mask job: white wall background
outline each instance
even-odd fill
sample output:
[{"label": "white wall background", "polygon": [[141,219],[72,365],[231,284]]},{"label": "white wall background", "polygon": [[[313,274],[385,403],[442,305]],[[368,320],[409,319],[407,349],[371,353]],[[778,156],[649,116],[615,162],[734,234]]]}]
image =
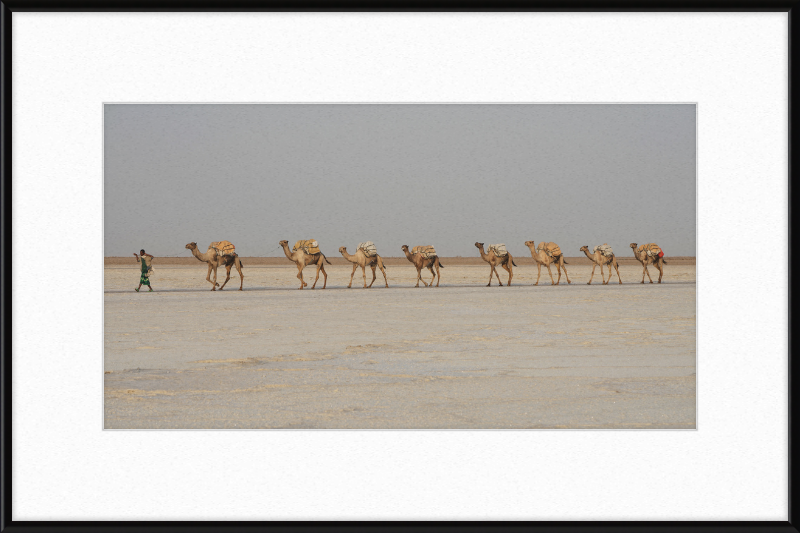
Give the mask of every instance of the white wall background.
[{"label": "white wall background", "polygon": [[[718,262],[716,251],[754,241],[770,251],[787,249],[788,19],[786,13],[672,14],[266,14],[14,13],[13,24],[13,245],[36,259],[13,271],[13,519],[523,518],[546,519],[787,519],[787,261],[752,269],[752,281],[734,286],[726,282],[726,270],[750,265]],[[698,431],[102,431],[102,102],[698,102]],[[63,253],[80,242],[89,267],[77,283],[64,267]]]}]

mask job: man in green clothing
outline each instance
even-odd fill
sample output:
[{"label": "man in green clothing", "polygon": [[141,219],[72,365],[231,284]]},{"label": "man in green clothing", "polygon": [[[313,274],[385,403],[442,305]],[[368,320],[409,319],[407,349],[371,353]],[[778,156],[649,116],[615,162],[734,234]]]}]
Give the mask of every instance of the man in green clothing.
[{"label": "man in green clothing", "polygon": [[154,256],[146,253],[144,249],[140,249],[140,253],[141,257],[135,253],[133,254],[141,264],[141,273],[139,286],[135,289],[138,293],[142,285],[147,285],[150,292],[154,292],[149,279],[149,272],[152,271],[151,261]]}]

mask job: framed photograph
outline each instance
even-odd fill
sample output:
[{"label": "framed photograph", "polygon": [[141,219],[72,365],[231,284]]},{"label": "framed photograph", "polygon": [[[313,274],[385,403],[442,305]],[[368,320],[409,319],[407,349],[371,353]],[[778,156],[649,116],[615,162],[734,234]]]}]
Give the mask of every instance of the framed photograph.
[{"label": "framed photograph", "polygon": [[[696,104],[118,104],[104,104],[104,429],[696,429]],[[223,208],[221,199],[231,195],[232,208]]]},{"label": "framed photograph", "polygon": [[3,132],[4,266],[4,295],[3,407],[4,527],[39,522],[349,520],[523,520],[552,526],[577,521],[786,526],[790,523],[788,256],[750,261],[756,250],[787,250],[789,243],[789,51],[790,5],[767,11],[486,12],[54,11],[3,6]]}]

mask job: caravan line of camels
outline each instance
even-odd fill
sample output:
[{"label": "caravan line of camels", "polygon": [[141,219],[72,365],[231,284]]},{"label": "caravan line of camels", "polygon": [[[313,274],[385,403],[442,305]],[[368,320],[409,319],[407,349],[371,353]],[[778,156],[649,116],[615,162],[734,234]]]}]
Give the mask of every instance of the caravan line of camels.
[{"label": "caravan line of camels", "polygon": [[[231,269],[235,266],[240,278],[239,290],[243,290],[242,263],[232,244],[227,241],[213,242],[206,253],[200,252],[195,241],[184,246],[200,261],[208,264],[207,281],[212,284],[212,291],[223,290],[230,278]],[[303,269],[308,266],[316,266],[316,276],[311,288],[315,288],[320,272],[324,275],[322,289],[326,288],[327,278],[324,263],[331,265],[314,240],[298,241],[291,250],[287,239],[279,242],[288,260],[296,263],[301,290],[309,285],[303,280]],[[345,246],[340,247],[339,251],[344,258],[354,264],[348,288],[351,288],[356,270],[361,267],[364,288],[371,288],[376,279],[376,268],[382,272],[387,289],[389,287],[384,262],[373,243],[368,241],[359,245],[354,255],[349,254]],[[538,269],[537,279],[535,285],[539,284],[542,266],[546,268],[551,279],[551,285],[559,285],[563,268],[567,283],[571,284],[566,267],[567,263],[559,246],[552,242],[539,242],[538,246],[531,240],[524,243],[529,249]],[[441,277],[440,269],[444,267],[433,246],[417,246],[410,250],[406,244],[400,248],[417,270],[416,288],[422,282],[425,287],[432,287],[435,280],[438,288]],[[514,260],[503,244],[488,246],[488,252],[484,250],[484,243],[476,242],[480,257],[490,265],[489,287],[496,276],[499,286],[503,286],[497,268],[501,267],[508,273],[507,286],[512,284]],[[610,246],[603,244],[590,251],[588,245],[579,248],[592,263],[592,272],[588,284],[592,283],[596,267],[600,267],[602,284],[606,285],[611,281],[613,268],[621,285],[622,283],[616,258]],[[647,267],[652,264],[659,272],[658,283],[662,282],[663,266],[667,263],[660,247],[654,243],[642,245],[630,243],[633,255],[643,265],[642,285],[646,276],[653,283]],[[221,287],[217,280],[217,270],[220,266],[226,268],[226,278]],[[433,275],[429,284],[422,278],[422,273],[426,268]],[[367,286],[366,267],[371,269],[373,276],[372,280]],[[554,280],[550,265],[555,265],[558,277]],[[608,280],[604,274],[604,267],[608,267]]]}]

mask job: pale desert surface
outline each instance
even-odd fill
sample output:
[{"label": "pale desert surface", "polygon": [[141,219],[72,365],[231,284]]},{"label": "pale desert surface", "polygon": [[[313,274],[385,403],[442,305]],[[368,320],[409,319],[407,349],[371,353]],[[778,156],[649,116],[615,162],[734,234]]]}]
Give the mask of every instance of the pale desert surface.
[{"label": "pale desert surface", "polygon": [[[244,257],[244,291],[238,291],[239,279],[235,270],[224,292],[211,292],[203,263],[167,265],[154,260],[153,293],[135,293],[140,268],[132,256],[128,264],[106,260],[104,305],[104,428],[339,428],[362,429],[696,428],[696,292],[694,259],[667,264],[663,284],[639,284],[642,270],[638,265],[620,265],[623,284],[601,285],[598,268],[592,286],[586,285],[592,268],[575,260],[568,268],[573,283],[551,286],[546,270],[536,287],[536,267],[518,259],[511,287],[487,286],[489,266],[443,260],[441,287],[413,289],[417,273],[410,263],[386,261],[390,287],[385,289],[380,271],[373,287],[364,291],[360,268],[350,289],[346,289],[352,267],[337,262],[328,269],[328,288],[299,291],[294,264],[259,264]],[[306,279],[311,287],[314,271],[306,269]]]}]

